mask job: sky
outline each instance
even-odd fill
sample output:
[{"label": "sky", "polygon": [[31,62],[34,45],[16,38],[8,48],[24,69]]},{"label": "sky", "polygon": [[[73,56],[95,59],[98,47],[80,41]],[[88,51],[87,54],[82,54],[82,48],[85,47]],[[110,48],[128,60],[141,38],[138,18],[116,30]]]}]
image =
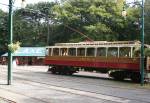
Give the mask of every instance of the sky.
[{"label": "sky", "polygon": [[[9,7],[5,6],[8,5],[9,0],[0,0],[0,9],[1,9],[5,11],[9,10],[8,9],[8,8]],[[32,2],[32,4],[44,1],[45,2],[49,2],[54,1],[56,0],[25,0],[27,4],[31,4]],[[23,0],[13,0],[15,1],[14,6],[17,7],[21,7],[21,1]],[[126,0],[127,2],[131,2],[135,0]],[[3,4],[5,4],[7,5],[1,5]]]}]

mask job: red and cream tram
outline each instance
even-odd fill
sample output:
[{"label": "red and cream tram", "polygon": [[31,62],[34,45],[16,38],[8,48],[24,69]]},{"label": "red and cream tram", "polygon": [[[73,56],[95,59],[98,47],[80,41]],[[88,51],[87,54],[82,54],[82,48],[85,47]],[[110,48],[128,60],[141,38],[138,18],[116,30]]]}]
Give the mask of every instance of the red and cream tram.
[{"label": "red and cream tram", "polygon": [[[89,42],[69,43],[56,43],[55,46],[50,46],[46,47],[46,53],[45,64],[49,65],[50,66],[49,71],[50,71],[54,74],[72,74],[79,71],[79,70],[83,69],[86,71],[95,71],[103,73],[109,73],[109,76],[119,80],[123,80],[125,78],[131,78],[131,80],[135,81],[139,81],[140,79],[140,59],[138,54],[134,52],[136,48],[140,48],[140,43],[137,41],[118,41],[114,42],[100,41],[95,41],[93,42]],[[146,73],[150,71],[150,62],[149,57],[145,58],[145,73]]]}]

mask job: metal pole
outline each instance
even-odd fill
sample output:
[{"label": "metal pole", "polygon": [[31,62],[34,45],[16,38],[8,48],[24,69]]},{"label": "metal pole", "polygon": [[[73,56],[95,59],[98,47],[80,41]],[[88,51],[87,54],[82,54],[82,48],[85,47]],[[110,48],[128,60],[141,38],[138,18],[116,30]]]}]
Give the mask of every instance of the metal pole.
[{"label": "metal pole", "polygon": [[[9,44],[11,44],[13,40],[13,28],[12,30],[13,27],[12,22],[12,18],[13,14],[12,11],[12,7],[13,1],[11,0],[9,0],[9,15],[8,28],[9,40]],[[8,79],[7,84],[10,85],[11,85],[12,77],[12,54],[10,50],[8,50]]]},{"label": "metal pole", "polygon": [[142,24],[141,37],[141,53],[140,66],[141,70],[140,68],[141,78],[141,86],[143,86],[144,82],[144,0],[142,0],[142,22],[141,20]]}]

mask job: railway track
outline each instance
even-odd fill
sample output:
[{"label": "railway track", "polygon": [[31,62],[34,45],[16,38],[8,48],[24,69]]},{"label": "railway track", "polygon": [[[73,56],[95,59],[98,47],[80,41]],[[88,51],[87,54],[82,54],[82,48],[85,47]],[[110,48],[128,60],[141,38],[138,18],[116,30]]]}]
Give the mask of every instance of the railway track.
[{"label": "railway track", "polygon": [[[52,81],[56,79],[57,79],[58,82],[63,82],[61,81],[65,82],[63,81],[67,82],[71,82],[73,81],[75,83],[90,85],[93,84],[96,86],[102,86],[114,88],[126,89],[131,90],[137,90],[136,88],[140,89],[142,90],[146,88],[142,88],[138,86],[140,85],[137,83],[133,83],[129,81],[116,81],[110,78],[96,77],[92,76],[94,77],[91,77],[87,76],[89,77],[82,75],[83,76],[79,75],[74,75],[70,76],[66,75],[52,75],[54,74],[44,72],[35,72],[36,74],[38,73],[39,76],[39,74],[46,75],[47,75],[47,76],[46,78],[48,78],[52,80],[49,81]],[[113,83],[113,82],[117,83],[116,82],[120,84],[119,86],[115,85],[116,86],[111,85],[110,82]],[[106,83],[98,81],[94,81],[97,80],[99,80],[100,79],[107,81],[108,79],[108,82]],[[130,87],[128,83],[131,83],[132,87],[134,85],[137,87],[135,88],[130,88]],[[20,73],[14,72],[20,75],[24,75],[24,73],[18,72]],[[33,71],[31,70],[23,70],[26,71]],[[49,76],[50,74],[51,75],[50,78],[49,77]],[[42,79],[45,79],[45,77],[44,78],[40,78]],[[47,73],[48,74],[49,74],[48,76]],[[70,79],[71,77],[71,81]],[[81,79],[82,77],[82,81]]]},{"label": "railway track", "polygon": [[[15,75],[15,80],[19,80],[19,82],[25,83],[30,85],[40,87],[40,88],[51,89],[58,91],[69,93],[73,94],[78,95],[86,96],[92,98],[101,99],[109,101],[111,101],[119,103],[127,103],[131,101],[140,101],[142,103],[148,103],[150,102],[140,100],[138,99],[130,99],[118,96],[109,95],[95,92],[88,91],[76,89],[74,88],[69,88],[62,86],[60,86],[48,83],[40,82],[35,80],[31,80],[26,78],[23,78],[21,75],[23,74],[20,74],[20,77],[19,75]],[[115,88],[117,87],[108,86],[112,88],[112,89]],[[43,100],[40,100],[46,103],[49,103]],[[102,86],[107,86],[105,85],[99,85]],[[34,99],[38,99],[33,97],[32,97]],[[7,78],[2,78],[5,79]],[[82,82],[77,82],[80,83]],[[63,78],[62,80],[64,80]],[[70,82],[69,80],[68,82]],[[24,95],[23,93],[22,95]]]},{"label": "railway track", "polygon": [[[30,80],[19,77],[14,77],[20,82],[30,85],[35,86],[41,88],[50,89],[54,90],[68,93],[78,95],[84,96],[97,99],[101,99],[106,101],[110,101],[118,103],[130,103],[128,102],[132,100],[130,100],[126,98],[112,96],[108,95],[100,94],[92,92],[80,90],[75,89],[71,88],[67,88],[65,87],[52,85],[40,82]],[[15,92],[12,90],[7,89],[3,88],[4,89],[7,91],[12,92],[16,94],[24,95],[33,99],[35,99],[41,101],[45,103],[50,103],[46,101],[45,101],[42,99],[37,98],[29,96],[25,94],[17,92]]]},{"label": "railway track", "polygon": [[16,102],[2,97],[0,97],[0,103],[16,103]]},{"label": "railway track", "polygon": [[[44,72],[45,73],[41,72],[35,72],[35,75],[37,75],[37,73],[41,75],[42,73],[42,75],[46,75],[48,76],[47,77],[42,78],[42,77],[39,78],[43,79],[47,78],[51,79],[49,81],[53,82],[54,80],[54,83],[56,79],[58,82],[66,81],[64,82],[70,82],[74,81],[72,82],[80,84],[89,85],[94,84],[94,86],[98,86],[98,87],[100,86],[109,87],[113,89],[114,88],[124,89],[133,90],[138,90],[136,89],[140,90],[138,89],[144,90],[145,88],[140,87],[139,84],[135,83],[120,81],[115,81],[109,78],[108,78],[104,80],[108,80],[108,82],[106,83],[103,82],[103,84],[100,82],[95,81],[93,80],[98,80],[101,78],[97,77],[93,79],[93,77],[88,77],[88,78],[85,76],[84,76],[77,78],[75,78],[79,76],[77,75],[68,76],[66,75],[55,75],[51,74]],[[116,86],[111,85],[110,82],[113,83],[111,82],[116,82],[120,84],[119,86],[115,85]],[[132,87],[134,84],[136,88],[135,88],[128,86],[128,83],[131,83]],[[24,75],[24,73],[20,72],[19,73],[17,72],[14,73],[21,75]],[[25,70],[24,68],[24,71],[33,71],[31,70]],[[85,80],[80,80],[82,79],[81,78],[86,80],[84,81]],[[30,76],[32,77],[32,75],[27,75]],[[17,69],[15,70],[19,70],[21,69]],[[50,78],[49,76],[50,75],[51,75]],[[46,74],[50,74],[48,75]],[[71,81],[70,79],[71,77]],[[51,85],[53,85],[52,83]]]}]

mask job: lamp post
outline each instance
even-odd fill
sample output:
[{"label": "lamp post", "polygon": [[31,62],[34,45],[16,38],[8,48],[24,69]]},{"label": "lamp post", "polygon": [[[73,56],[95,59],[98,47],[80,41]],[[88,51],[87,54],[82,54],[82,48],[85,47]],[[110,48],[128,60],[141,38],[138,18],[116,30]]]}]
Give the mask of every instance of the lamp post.
[{"label": "lamp post", "polygon": [[[145,85],[144,84],[144,74],[145,76],[144,71],[144,34],[145,36],[144,31],[144,0],[142,0],[140,5],[141,9],[141,14],[142,12],[141,17],[141,27],[142,25],[141,30],[141,46],[140,59],[140,72],[141,82],[141,86]],[[127,14],[125,10],[122,11],[122,16],[126,16]],[[136,6],[138,4],[139,5],[137,2],[133,2]],[[129,4],[131,4],[130,2]]]},{"label": "lamp post", "polygon": [[[9,0],[9,12],[8,25],[8,30],[9,40],[8,44],[12,44],[13,42],[13,9],[12,9],[14,1],[13,0]],[[10,85],[11,85],[12,77],[12,59],[13,57],[11,52],[8,48],[8,73],[7,84]],[[22,0],[22,5],[25,5],[25,0]]]},{"label": "lamp post", "polygon": [[[13,39],[12,41],[13,38],[13,34],[12,23],[12,18],[13,14],[12,13],[12,9],[13,1],[11,0],[9,0],[9,17],[8,21],[9,19],[8,24],[8,28],[9,40],[9,44],[12,44]],[[12,54],[10,50],[8,48],[8,81],[7,79],[8,85],[11,85],[12,75]]]},{"label": "lamp post", "polygon": [[141,56],[140,63],[141,73],[140,71],[141,75],[141,85],[145,84],[144,83],[144,0],[142,0],[142,7],[141,5],[142,9],[142,22],[141,20],[142,24],[141,39]]}]

